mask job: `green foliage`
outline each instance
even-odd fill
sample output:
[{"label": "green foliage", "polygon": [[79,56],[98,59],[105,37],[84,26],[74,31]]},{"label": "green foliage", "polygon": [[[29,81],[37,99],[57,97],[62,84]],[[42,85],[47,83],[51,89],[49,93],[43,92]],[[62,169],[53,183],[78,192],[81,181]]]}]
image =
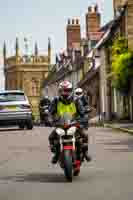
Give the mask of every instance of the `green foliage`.
[{"label": "green foliage", "polygon": [[119,90],[127,90],[129,86],[129,82],[131,78],[132,76],[133,78],[133,52],[129,50],[127,44],[127,40],[123,38],[119,38],[119,39],[115,41],[112,47],[112,83],[113,87],[114,87]]},{"label": "green foliage", "polygon": [[112,46],[112,52],[113,56],[117,56],[127,52],[128,50],[128,44],[127,39],[126,39],[122,37],[118,38],[120,39],[115,40]]}]

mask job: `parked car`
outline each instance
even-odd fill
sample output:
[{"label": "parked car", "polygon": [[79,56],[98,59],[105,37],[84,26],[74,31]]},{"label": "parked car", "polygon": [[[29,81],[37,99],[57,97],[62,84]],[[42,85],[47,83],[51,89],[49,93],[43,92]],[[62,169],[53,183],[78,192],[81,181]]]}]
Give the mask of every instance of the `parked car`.
[{"label": "parked car", "polygon": [[2,90],[4,91],[0,91],[0,126],[17,125],[18,125],[20,129],[24,129],[25,126],[27,129],[31,129],[33,128],[32,113],[31,106],[26,95],[25,95],[23,91],[17,90]]}]

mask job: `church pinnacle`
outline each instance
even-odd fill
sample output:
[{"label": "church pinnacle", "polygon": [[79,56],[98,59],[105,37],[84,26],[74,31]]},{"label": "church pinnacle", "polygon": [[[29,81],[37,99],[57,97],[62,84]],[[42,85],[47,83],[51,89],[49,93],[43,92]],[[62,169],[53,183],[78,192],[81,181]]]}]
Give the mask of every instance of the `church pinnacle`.
[{"label": "church pinnacle", "polygon": [[19,56],[19,43],[18,38],[16,38],[15,49],[16,58],[20,57]]}]

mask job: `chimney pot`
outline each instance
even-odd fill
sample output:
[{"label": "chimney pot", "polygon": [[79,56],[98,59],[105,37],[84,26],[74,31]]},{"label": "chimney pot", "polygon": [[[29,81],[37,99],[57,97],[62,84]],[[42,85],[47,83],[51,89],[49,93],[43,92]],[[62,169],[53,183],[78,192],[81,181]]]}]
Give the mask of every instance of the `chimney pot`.
[{"label": "chimney pot", "polygon": [[91,12],[92,11],[92,7],[90,5],[88,8],[88,12]]},{"label": "chimney pot", "polygon": [[72,24],[75,24],[75,20],[73,18],[72,20]]},{"label": "chimney pot", "polygon": [[79,19],[76,19],[76,23],[78,26],[79,22]]},{"label": "chimney pot", "polygon": [[71,23],[70,19],[68,19],[68,25],[72,24]]},{"label": "chimney pot", "polygon": [[99,11],[98,10],[98,5],[96,4],[94,8],[95,12]]}]

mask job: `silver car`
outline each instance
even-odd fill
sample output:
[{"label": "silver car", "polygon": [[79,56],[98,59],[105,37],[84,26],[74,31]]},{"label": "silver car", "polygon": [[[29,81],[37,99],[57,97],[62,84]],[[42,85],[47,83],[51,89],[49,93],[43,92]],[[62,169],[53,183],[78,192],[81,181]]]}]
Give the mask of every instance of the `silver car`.
[{"label": "silver car", "polygon": [[18,125],[20,129],[24,129],[25,126],[27,129],[31,129],[33,128],[32,113],[31,106],[28,100],[23,91],[17,90],[2,90],[4,91],[0,91],[0,126],[7,125],[5,126],[12,125]]}]

